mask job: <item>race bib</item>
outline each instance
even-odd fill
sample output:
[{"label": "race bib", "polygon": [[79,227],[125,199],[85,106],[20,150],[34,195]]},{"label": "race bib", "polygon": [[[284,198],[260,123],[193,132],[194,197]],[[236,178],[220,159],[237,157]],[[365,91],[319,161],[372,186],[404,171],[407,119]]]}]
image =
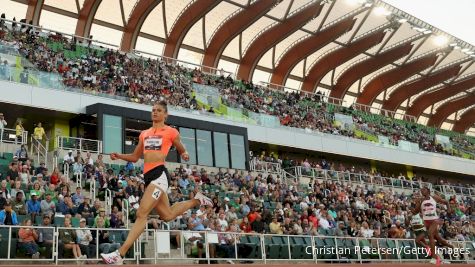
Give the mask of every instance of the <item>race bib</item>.
[{"label": "race bib", "polygon": [[147,150],[161,150],[163,140],[161,135],[153,135],[144,138],[144,149]]}]

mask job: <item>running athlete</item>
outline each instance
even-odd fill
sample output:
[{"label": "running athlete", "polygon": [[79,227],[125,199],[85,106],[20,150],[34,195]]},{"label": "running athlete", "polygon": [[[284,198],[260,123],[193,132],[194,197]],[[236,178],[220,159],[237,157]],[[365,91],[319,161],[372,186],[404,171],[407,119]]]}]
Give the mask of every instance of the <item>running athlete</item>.
[{"label": "running athlete", "polygon": [[426,249],[428,248],[428,244],[427,244],[425,239],[426,235],[426,229],[424,225],[424,223],[419,213],[417,213],[411,217],[410,224],[415,236],[415,242],[421,246],[425,247]]},{"label": "running athlete", "polygon": [[424,221],[424,224],[428,232],[430,248],[430,255],[432,256],[431,263],[434,264],[440,263],[440,258],[437,254],[435,250],[435,246],[436,240],[441,244],[448,247],[455,248],[441,237],[439,233],[439,228],[440,223],[436,208],[437,203],[443,204],[448,206],[449,202],[436,195],[431,196],[430,190],[426,187],[421,189],[422,198],[422,202],[418,205],[417,204],[414,213],[421,213]]},{"label": "running athlete", "polygon": [[170,208],[167,192],[170,182],[170,177],[167,170],[164,165],[168,152],[172,145],[175,146],[181,157],[185,161],[189,161],[189,155],[180,140],[179,133],[177,130],[164,124],[168,115],[166,102],[160,101],[153,106],[152,115],[153,127],[145,130],[139,135],[139,143],[132,154],[124,154],[112,153],[110,156],[112,160],[120,159],[125,161],[136,162],[144,155],[144,177],[146,189],[139,206],[136,216],[136,221],[129,233],[125,242],[117,251],[107,254],[101,254],[103,261],[108,264],[123,265],[123,258],[127,252],[144,230],[147,222],[147,218],[151,211],[155,208],[161,219],[165,221],[170,221],[181,215],[186,211],[198,205],[205,205],[212,206],[212,201],[197,190],[194,199],[174,204]]}]

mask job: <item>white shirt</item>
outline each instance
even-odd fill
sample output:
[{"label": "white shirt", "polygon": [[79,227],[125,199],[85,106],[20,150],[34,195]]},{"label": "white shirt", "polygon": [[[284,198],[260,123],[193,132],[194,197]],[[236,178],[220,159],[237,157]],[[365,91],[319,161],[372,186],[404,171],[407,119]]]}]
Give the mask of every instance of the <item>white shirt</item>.
[{"label": "white shirt", "polygon": [[7,123],[4,119],[0,121],[0,129],[4,129],[7,125]]},{"label": "white shirt", "polygon": [[424,200],[421,204],[421,212],[423,216],[423,219],[424,221],[429,220],[435,220],[439,219],[436,209],[436,202],[431,196],[428,200]]}]

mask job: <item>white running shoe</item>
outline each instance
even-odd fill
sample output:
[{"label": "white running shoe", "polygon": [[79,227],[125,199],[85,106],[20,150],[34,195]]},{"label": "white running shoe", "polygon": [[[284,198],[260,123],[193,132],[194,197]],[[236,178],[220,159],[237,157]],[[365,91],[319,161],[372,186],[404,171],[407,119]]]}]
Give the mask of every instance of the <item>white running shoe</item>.
[{"label": "white running shoe", "polygon": [[106,254],[102,253],[100,254],[104,262],[105,263],[111,265],[123,265],[123,259],[118,251],[119,250],[114,251],[114,252]]},{"label": "white running shoe", "polygon": [[213,206],[213,204],[212,200],[200,192],[197,192],[194,198],[195,199],[199,200],[201,205],[208,206]]},{"label": "white running shoe", "polygon": [[434,264],[434,265],[438,263],[437,260],[438,259],[433,258],[430,260],[430,264]]}]

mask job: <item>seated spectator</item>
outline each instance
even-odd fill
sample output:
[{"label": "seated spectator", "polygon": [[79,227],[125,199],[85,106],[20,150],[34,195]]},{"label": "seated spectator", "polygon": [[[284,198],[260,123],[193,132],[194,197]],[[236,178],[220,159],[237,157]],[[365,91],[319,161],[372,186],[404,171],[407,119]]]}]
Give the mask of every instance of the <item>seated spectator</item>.
[{"label": "seated spectator", "polygon": [[51,194],[47,194],[45,199],[41,201],[40,205],[41,207],[41,215],[44,216],[49,216],[50,218],[54,218],[54,216],[56,209],[56,205],[52,199]]},{"label": "seated spectator", "polygon": [[35,193],[38,199],[43,199],[43,196],[45,191],[40,185],[39,181],[36,181],[33,185],[33,189],[29,191],[31,196],[34,192]]},{"label": "seated spectator", "polygon": [[73,216],[75,216],[75,208],[72,202],[71,197],[67,196],[62,199],[63,198],[59,198],[58,208],[58,212],[59,212],[64,215],[69,214]]},{"label": "seated spectator", "polygon": [[18,225],[18,221],[16,213],[12,209],[10,202],[6,202],[3,210],[0,210],[0,225]]},{"label": "seated spectator", "polygon": [[81,191],[82,189],[81,187],[77,187],[76,190],[76,192],[72,195],[72,199],[74,206],[78,207],[84,200],[84,196]]},{"label": "seated spectator", "polygon": [[40,255],[38,251],[38,246],[36,242],[38,239],[38,235],[36,230],[32,228],[31,229],[32,223],[30,219],[25,219],[22,223],[23,228],[20,228],[19,233],[18,233],[20,246],[26,251],[26,255],[31,257],[34,259],[38,259]]},{"label": "seated spectator", "polygon": [[87,221],[85,218],[81,218],[83,219],[80,219],[80,228],[76,229],[76,233],[79,246],[83,255],[87,255],[87,258],[96,258],[96,245],[92,243],[94,239],[92,234],[90,230],[88,229],[84,229],[87,225]]},{"label": "seated spectator", "polygon": [[31,176],[29,172],[28,167],[27,165],[23,165],[21,169],[21,172],[19,173],[19,177],[22,183],[22,184],[29,185],[31,184]]},{"label": "seated spectator", "polygon": [[100,217],[101,218],[104,220],[104,224],[105,228],[110,228],[111,226],[111,224],[108,216],[106,216],[106,213],[104,208],[100,208],[99,210],[99,214],[95,217],[94,224],[95,227],[97,227],[97,221]]},{"label": "seated spectator", "polygon": [[38,240],[38,245],[41,247],[45,247],[46,249],[46,258],[51,258],[52,256],[53,245],[54,239],[54,229],[52,228],[50,216],[46,215],[43,215],[43,219],[42,223],[39,227],[46,227],[44,228],[39,228],[37,232],[39,237]]},{"label": "seated spectator", "polygon": [[10,193],[12,197],[16,197],[18,193],[18,192],[22,193],[22,200],[25,200],[25,194],[23,190],[21,188],[21,181],[17,180],[16,182],[15,180],[15,187],[11,189]]},{"label": "seated spectator", "polygon": [[21,215],[27,215],[26,202],[25,204],[24,197],[22,191],[20,191],[16,193],[16,197],[15,198],[11,203],[12,207],[16,214]]},{"label": "seated spectator", "polygon": [[271,235],[272,234],[277,234],[282,235],[283,233],[282,227],[280,223],[278,222],[276,217],[275,216],[272,220],[272,221],[269,226]]},{"label": "seated spectator", "polygon": [[71,219],[67,217],[65,217],[64,224],[65,229],[60,229],[59,232],[59,239],[62,243],[64,247],[64,249],[72,250],[74,256],[76,260],[81,260],[86,258],[86,256],[82,256],[80,247],[77,243],[77,237],[76,232],[75,230],[71,228]]},{"label": "seated spectator", "polygon": [[30,196],[31,198],[31,199],[27,201],[27,214],[31,216],[31,220],[34,221],[36,221],[36,216],[40,214],[41,210],[41,206],[39,201],[38,200],[38,196],[35,194],[37,193],[33,191]]},{"label": "seated spectator", "polygon": [[56,186],[58,183],[59,185],[60,179],[60,175],[59,171],[57,167],[56,166],[53,170],[53,171],[50,177],[50,183]]},{"label": "seated spectator", "polygon": [[[114,220],[113,221],[111,217],[110,223],[110,227],[113,228],[125,228],[124,217],[123,219],[123,214],[122,212],[118,212],[114,218]],[[107,222],[107,220],[104,221]]]},{"label": "seated spectator", "polygon": [[18,164],[17,162],[13,162],[9,165],[11,166],[10,168],[7,172],[6,177],[6,181],[12,184],[16,181],[19,176],[18,168]]},{"label": "seated spectator", "polygon": [[[107,253],[112,252],[120,248],[120,244],[119,243],[111,242],[110,237],[109,231],[105,230],[99,230],[99,249],[101,253]],[[98,218],[97,223],[97,228],[106,228],[104,224],[104,219],[102,218]]]},{"label": "seated spectator", "polygon": [[87,218],[85,219],[92,218],[93,218],[92,208],[89,202],[90,202],[90,199],[88,197],[84,197],[84,199],[83,203],[80,204],[77,210],[77,213],[81,215],[82,218]]}]

